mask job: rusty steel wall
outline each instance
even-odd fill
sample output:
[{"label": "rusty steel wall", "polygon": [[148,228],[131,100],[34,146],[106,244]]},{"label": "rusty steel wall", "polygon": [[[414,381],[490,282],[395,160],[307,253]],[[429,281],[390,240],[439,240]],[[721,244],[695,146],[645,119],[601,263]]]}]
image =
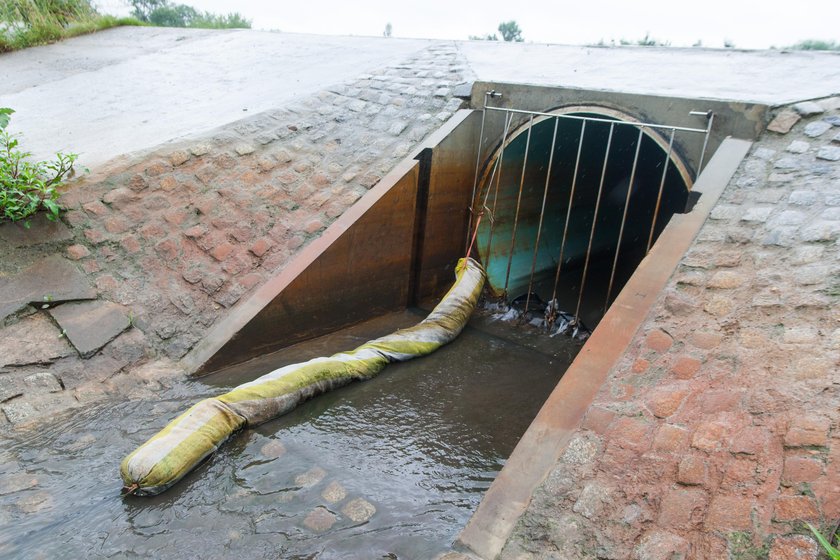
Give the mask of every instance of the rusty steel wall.
[{"label": "rusty steel wall", "polygon": [[420,157],[429,159],[427,183],[428,193],[419,252],[418,267],[416,271],[416,301],[440,297],[452,283],[456,261],[465,255],[467,231],[469,223],[469,210],[475,173],[476,153],[481,117],[480,112],[462,111],[445,127],[427,141],[428,148],[420,153]]},{"label": "rusty steel wall", "polygon": [[399,164],[370,191],[256,292],[236,306],[180,363],[190,374],[200,375],[213,372],[302,341],[321,336],[388,312],[402,309],[419,301],[440,297],[452,283],[455,263],[463,254],[467,228],[468,209],[475,172],[475,150],[480,114],[462,109],[426,140],[414,154]]},{"label": "rusty steel wall", "polygon": [[197,374],[208,373],[302,341],[335,331],[383,313],[403,308],[408,300],[412,241],[415,235],[415,212],[419,162],[408,160],[400,164],[374,188],[296,256],[294,260],[237,307],[202,340],[181,362],[189,373]]}]

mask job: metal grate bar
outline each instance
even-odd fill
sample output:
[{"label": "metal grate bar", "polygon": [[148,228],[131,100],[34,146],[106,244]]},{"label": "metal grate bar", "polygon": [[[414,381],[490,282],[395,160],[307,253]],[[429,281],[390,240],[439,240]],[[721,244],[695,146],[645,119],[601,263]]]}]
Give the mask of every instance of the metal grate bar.
[{"label": "metal grate bar", "polygon": [[668,150],[664,162],[664,166],[656,202],[648,241],[646,250],[646,254],[649,253],[653,242],[653,238],[661,204],[661,200],[663,192],[669,165],[671,161],[671,157],[674,141],[676,131],[672,131],[669,142]]},{"label": "metal grate bar", "polygon": [[507,296],[508,287],[514,250],[521,204],[522,195],[524,187],[524,183],[527,166],[533,120],[533,116],[531,116],[527,135],[520,182],[518,193],[511,239],[504,289],[504,295]]},{"label": "metal grate bar", "polygon": [[591,250],[595,234],[602,193],[608,164],[614,129],[614,124],[611,124],[607,143],[601,177],[600,179],[589,240],[585,256],[584,265],[577,304],[574,316],[575,325],[579,324],[579,314],[585,286],[591,254]]},{"label": "metal grate bar", "polygon": [[619,233],[610,277],[604,309],[605,313],[609,305],[611,295],[616,272],[627,214],[636,174],[638,160],[643,137],[643,127],[640,127],[637,142],[628,189],[625,201]]}]

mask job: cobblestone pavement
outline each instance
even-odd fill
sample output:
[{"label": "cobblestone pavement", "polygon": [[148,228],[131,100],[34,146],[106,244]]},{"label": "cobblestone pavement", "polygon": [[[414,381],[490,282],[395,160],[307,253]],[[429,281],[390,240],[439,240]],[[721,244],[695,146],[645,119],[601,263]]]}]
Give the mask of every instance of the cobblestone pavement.
[{"label": "cobblestone pavement", "polygon": [[809,522],[829,533],[840,517],[840,304],[840,97],[785,110],[771,128],[790,133],[766,132],[745,160],[620,363],[612,371],[561,459],[537,491],[500,556],[505,559],[543,558],[666,559],[815,559],[820,551],[803,523]]},{"label": "cobblestone pavement", "polygon": [[[169,368],[197,342],[209,326],[247,292],[262,283],[381,179],[390,169],[461,106],[462,101],[452,95],[453,87],[464,82],[468,70],[453,43],[437,43],[395,65],[338,85],[288,105],[221,128],[205,136],[170,145],[98,176],[79,180],[62,195],[67,227],[50,237],[41,248],[25,246],[0,266],[0,282],[18,273],[17,284],[27,286],[43,267],[43,255],[58,254],[62,279],[83,272],[79,288],[87,295],[64,298],[68,300],[100,298],[95,310],[83,307],[69,318],[58,312],[72,304],[63,303],[48,312],[26,305],[34,296],[24,292],[0,333],[0,423],[19,423],[117,389],[109,386],[108,377],[141,363],[162,359],[158,367]],[[77,331],[60,322],[62,318],[75,325],[82,319],[93,332],[95,341],[73,336]],[[41,290],[49,305],[55,305],[55,288]],[[10,352],[33,340],[39,342],[26,351]]]}]

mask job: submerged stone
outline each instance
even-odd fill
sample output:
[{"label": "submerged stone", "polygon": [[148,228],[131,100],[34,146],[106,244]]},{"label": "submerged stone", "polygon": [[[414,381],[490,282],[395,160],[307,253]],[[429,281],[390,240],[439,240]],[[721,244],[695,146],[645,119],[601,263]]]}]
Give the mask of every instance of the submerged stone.
[{"label": "submerged stone", "polygon": [[323,507],[317,507],[309,513],[304,520],[303,524],[308,528],[316,532],[323,532],[328,530],[336,523],[336,515]]},{"label": "submerged stone", "polygon": [[335,503],[339,502],[345,498],[347,493],[344,487],[336,481],[332,481],[322,492],[321,495],[323,499],[330,503]]},{"label": "submerged stone", "polygon": [[355,523],[365,523],[375,514],[376,508],[369,502],[362,498],[356,498],[344,505],[341,512]]}]

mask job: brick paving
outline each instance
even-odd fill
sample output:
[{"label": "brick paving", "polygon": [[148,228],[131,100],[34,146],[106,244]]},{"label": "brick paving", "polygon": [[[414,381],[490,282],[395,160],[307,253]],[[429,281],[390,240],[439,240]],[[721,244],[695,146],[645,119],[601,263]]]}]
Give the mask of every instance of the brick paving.
[{"label": "brick paving", "polygon": [[840,98],[824,100],[814,114],[814,104],[780,111],[781,121],[771,128],[785,130],[795,109],[798,120],[787,133],[766,132],[743,163],[621,361],[614,368],[559,462],[537,491],[502,552],[502,559],[546,558],[661,559],[816,559],[820,549],[803,523],[809,522],[829,532],[840,518],[840,284],[840,163],[825,155],[837,144],[838,127],[824,126],[837,117]]},{"label": "brick paving", "polygon": [[[61,350],[21,356],[12,364],[0,360],[0,384],[15,385],[0,403],[0,424],[25,422],[106,392],[121,392],[108,378],[155,359],[172,367],[234,303],[270,277],[374,185],[430,133],[462,106],[462,100],[453,96],[453,87],[464,82],[469,71],[454,44],[441,42],[420,51],[398,65],[382,69],[279,108],[229,125],[203,136],[168,145],[97,175],[78,180],[62,195],[63,217],[72,235],[53,236],[44,252],[85,273],[99,298],[110,303],[108,309],[116,314],[110,332],[94,332],[94,342],[74,352],[62,342]],[[30,306],[5,322],[0,341],[20,324],[38,321],[43,337],[58,339],[61,331],[40,318]],[[47,371],[62,382],[58,396],[12,381],[38,371]],[[19,263],[5,262],[0,268],[24,269],[40,253],[27,249],[17,253]],[[126,325],[131,327],[102,350],[97,344],[117,336]]]}]

